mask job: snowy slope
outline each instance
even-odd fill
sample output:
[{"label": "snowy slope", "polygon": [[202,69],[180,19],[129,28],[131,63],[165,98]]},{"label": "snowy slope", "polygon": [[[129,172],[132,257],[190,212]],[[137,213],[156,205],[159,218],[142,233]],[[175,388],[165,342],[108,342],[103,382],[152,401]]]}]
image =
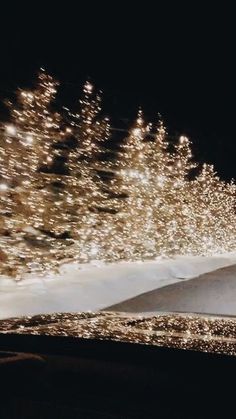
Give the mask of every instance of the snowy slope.
[{"label": "snowy slope", "polygon": [[0,277],[0,319],[14,316],[57,312],[86,311],[90,310],[96,311],[146,292],[171,284],[189,279],[220,268],[236,264],[236,253],[206,257],[200,257],[180,256],[173,259],[160,259],[155,261],[137,262],[122,262],[111,264],[105,264],[97,262],[88,265],[68,264],[61,267],[60,274],[43,277],[27,277],[22,281],[18,282],[6,277]]}]

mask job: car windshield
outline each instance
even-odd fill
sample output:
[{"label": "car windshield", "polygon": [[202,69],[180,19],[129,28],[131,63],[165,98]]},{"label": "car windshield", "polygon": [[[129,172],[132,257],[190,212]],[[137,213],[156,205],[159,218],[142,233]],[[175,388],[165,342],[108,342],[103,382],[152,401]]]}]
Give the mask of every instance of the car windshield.
[{"label": "car windshield", "polygon": [[[21,334],[23,329],[40,334],[64,334],[88,337],[98,336],[171,346],[172,336],[186,348],[186,334],[191,333],[191,348],[207,345],[206,336],[210,335],[219,352],[219,335],[223,346],[233,353],[230,343],[234,338],[236,251],[235,177],[233,129],[228,97],[231,77],[226,65],[225,34],[218,40],[216,27],[209,30],[209,15],[196,11],[194,16],[177,5],[171,10],[161,9],[157,20],[150,14],[146,19],[140,10],[132,11],[133,16],[124,16],[124,11],[106,15],[100,10],[101,20],[97,19],[95,10],[81,11],[78,21],[68,8],[55,19],[33,13],[3,32],[3,57],[0,72],[0,327],[5,333],[14,330]],[[200,336],[200,344],[195,345],[194,335]],[[21,324],[16,318],[22,317]]]}]

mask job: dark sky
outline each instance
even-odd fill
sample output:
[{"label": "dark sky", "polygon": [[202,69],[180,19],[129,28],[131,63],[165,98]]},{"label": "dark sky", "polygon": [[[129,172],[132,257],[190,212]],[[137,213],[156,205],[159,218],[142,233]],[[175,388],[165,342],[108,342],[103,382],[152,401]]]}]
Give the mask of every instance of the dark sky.
[{"label": "dark sky", "polygon": [[62,82],[61,98],[69,104],[79,96],[81,85],[88,76],[104,91],[105,109],[116,121],[134,116],[138,106],[142,105],[148,118],[154,118],[158,111],[162,114],[172,132],[184,132],[192,138],[196,155],[199,160],[207,160],[215,164],[220,174],[226,178],[236,177],[234,162],[236,147],[232,99],[234,82],[232,65],[233,55],[233,41],[230,18],[232,12],[222,5],[203,6],[198,2],[155,2],[155,7],[148,1],[127,4],[123,1],[89,3],[64,1],[61,6],[55,2],[35,2],[30,3],[22,2],[16,6],[12,4],[1,10],[1,34],[0,97],[4,98],[18,86],[26,86],[30,84],[39,67],[43,66]]}]

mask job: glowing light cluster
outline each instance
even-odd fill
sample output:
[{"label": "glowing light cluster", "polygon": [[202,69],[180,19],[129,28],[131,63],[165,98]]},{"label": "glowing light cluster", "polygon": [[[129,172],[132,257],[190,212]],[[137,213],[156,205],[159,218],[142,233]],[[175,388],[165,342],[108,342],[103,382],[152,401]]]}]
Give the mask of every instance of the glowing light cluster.
[{"label": "glowing light cluster", "polygon": [[[236,249],[235,184],[221,181],[212,166],[204,164],[195,177],[190,175],[197,165],[192,161],[191,143],[187,137],[181,136],[174,146],[169,144],[167,132],[162,120],[155,126],[146,122],[141,109],[122,142],[111,150],[106,149],[107,140],[111,141],[110,121],[102,115],[101,98],[89,81],[85,83],[79,109],[73,113],[66,108],[67,122],[59,114],[52,111],[51,106],[56,94],[57,82],[41,69],[36,87],[33,91],[20,91],[16,105],[10,104],[11,120],[0,132],[0,272],[19,277],[26,272],[45,272],[55,268],[66,259],[87,262],[96,259],[109,261],[122,260],[142,260],[159,256],[179,254],[205,254],[229,251]],[[73,138],[73,147],[67,144]]]}]

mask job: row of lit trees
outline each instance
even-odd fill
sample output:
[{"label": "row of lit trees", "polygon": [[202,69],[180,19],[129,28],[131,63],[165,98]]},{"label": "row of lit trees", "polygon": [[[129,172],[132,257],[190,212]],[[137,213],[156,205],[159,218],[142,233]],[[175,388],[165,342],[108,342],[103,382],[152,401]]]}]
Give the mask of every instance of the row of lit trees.
[{"label": "row of lit trees", "polygon": [[233,250],[236,246],[235,219],[235,184],[222,182],[214,172],[214,167],[204,164],[193,180],[190,175],[196,165],[192,160],[190,141],[183,135],[171,149],[164,125],[160,120],[156,128],[146,123],[140,110],[135,122],[119,146],[115,156],[108,160],[106,145],[111,136],[109,120],[101,116],[101,95],[96,93],[89,82],[85,83],[79,109],[73,113],[66,109],[67,113],[62,116],[51,109],[57,90],[58,83],[41,69],[35,90],[29,91],[19,90],[16,104],[9,103],[11,117],[10,124],[3,124],[0,134],[0,272],[16,276],[28,271],[46,272],[65,260],[71,259],[83,262],[98,259],[110,261],[121,260],[141,260],[162,255],[215,253]]}]

